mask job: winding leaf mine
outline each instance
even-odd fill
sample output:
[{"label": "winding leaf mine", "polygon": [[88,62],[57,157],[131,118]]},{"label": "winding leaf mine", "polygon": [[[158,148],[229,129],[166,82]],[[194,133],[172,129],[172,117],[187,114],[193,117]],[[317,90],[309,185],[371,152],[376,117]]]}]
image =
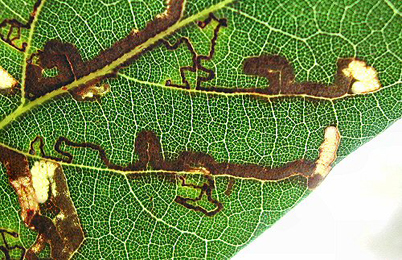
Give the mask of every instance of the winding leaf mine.
[{"label": "winding leaf mine", "polygon": [[[31,100],[35,99],[93,73],[93,77],[83,84],[79,85],[77,90],[71,93],[78,95],[81,92],[85,92],[85,88],[89,88],[98,83],[102,80],[109,77],[115,77],[118,70],[128,65],[136,59],[141,53],[147,49],[151,49],[154,44],[142,47],[143,44],[165,31],[178,22],[182,15],[184,8],[185,0],[170,0],[165,12],[159,15],[152,21],[141,31],[133,31],[125,38],[117,42],[110,48],[103,51],[96,57],[90,61],[84,62],[77,48],[73,45],[69,43],[63,43],[56,40],[47,41],[44,50],[32,55],[27,64],[25,89],[26,97]],[[58,76],[48,78],[43,76],[43,69],[50,69],[53,68],[58,68]],[[97,75],[100,70],[109,67],[106,73]],[[37,64],[34,63],[33,58],[37,58]],[[129,53],[137,49],[137,53]],[[116,65],[112,64],[117,61]]]},{"label": "winding leaf mine", "polygon": [[[186,0],[169,0],[165,11],[147,24],[142,31],[134,30],[124,38],[116,42],[109,48],[102,51],[93,59],[84,61],[79,49],[75,45],[55,39],[47,41],[42,49],[30,54],[26,59],[26,69],[22,89],[24,94],[21,106],[0,124],[2,129],[18,117],[44,102],[69,91],[76,100],[87,100],[95,101],[112,90],[108,84],[102,83],[104,79],[117,77],[119,70],[133,63],[143,54],[160,45],[170,51],[177,51],[182,45],[191,54],[191,60],[188,65],[180,67],[181,82],[176,82],[172,79],[166,80],[164,87],[191,93],[195,91],[211,95],[227,94],[231,95],[246,94],[256,98],[305,97],[319,101],[337,99],[356,94],[366,94],[377,90],[381,87],[376,70],[357,58],[340,58],[337,63],[337,71],[334,83],[329,85],[317,82],[297,82],[292,64],[283,56],[267,53],[245,58],[242,65],[243,73],[252,77],[260,77],[268,79],[270,85],[260,88],[228,88],[216,86],[211,87],[203,84],[216,78],[216,73],[204,63],[215,59],[216,47],[222,29],[230,26],[231,21],[212,12],[220,8],[211,7],[211,11],[197,17],[183,18],[186,4]],[[31,142],[29,153],[18,151],[5,145],[0,145],[0,161],[6,169],[9,181],[18,197],[21,209],[20,215],[26,226],[38,233],[36,241],[28,250],[20,248],[27,259],[36,259],[48,243],[50,247],[52,259],[69,259],[80,247],[85,238],[77,212],[71,199],[62,165],[74,164],[75,160],[73,151],[77,149],[87,149],[97,152],[104,166],[112,171],[133,178],[137,175],[152,172],[172,176],[178,186],[189,188],[196,192],[197,197],[187,197],[183,195],[176,195],[174,202],[188,209],[209,217],[217,216],[226,206],[214,193],[216,189],[215,178],[223,176],[230,179],[225,195],[229,197],[237,180],[255,180],[263,182],[272,182],[297,177],[306,178],[309,190],[317,187],[328,174],[336,158],[341,136],[337,125],[328,125],[322,135],[323,140],[319,148],[319,155],[314,162],[301,158],[281,166],[273,168],[256,164],[241,164],[215,160],[212,155],[191,150],[181,151],[176,159],[172,160],[165,159],[159,138],[155,132],[147,130],[140,131],[136,136],[134,150],[139,159],[126,165],[116,164],[110,160],[106,149],[98,144],[90,142],[79,142],[60,135],[53,147],[58,156],[47,155],[44,148],[45,138],[39,135]],[[194,22],[199,30],[212,27],[213,35],[210,39],[208,55],[202,55],[196,52],[192,42],[188,37],[181,37],[173,43],[164,39],[180,28]],[[21,29],[30,29],[38,10],[43,3],[39,0],[35,4],[27,24],[22,23],[14,19],[6,19],[0,23],[0,28],[10,26],[8,33],[0,36],[3,41],[19,51],[25,52],[28,47],[26,42],[20,44]],[[11,88],[19,83],[15,80],[4,80],[9,74],[0,66],[0,88]],[[186,179],[190,175],[200,175],[204,177],[205,182],[201,184],[193,184]],[[191,86],[187,73],[197,73],[195,86]],[[7,259],[10,251],[20,247],[0,247]],[[57,69],[57,75],[49,77],[44,74],[46,69]],[[30,170],[27,155],[39,160]],[[213,209],[206,208],[198,203],[203,200],[212,204]],[[5,242],[5,234],[16,234],[0,230]],[[233,1],[225,1],[225,5]]]},{"label": "winding leaf mine", "polygon": [[25,29],[29,30],[30,29],[35,17],[37,13],[37,11],[42,2],[43,1],[39,0],[34,4],[33,10],[30,15],[28,20],[25,24],[21,22],[16,19],[4,19],[0,24],[0,29],[9,27],[8,28],[8,30],[6,34],[4,34],[0,32],[0,39],[11,46],[19,51],[24,52],[26,52],[25,51],[27,47],[27,42],[22,42],[19,46],[18,42],[21,38],[21,29]]},{"label": "winding leaf mine", "polygon": [[[295,176],[302,176],[308,178],[308,187],[313,190],[328,174],[331,168],[331,164],[335,161],[337,152],[340,142],[340,137],[339,130],[334,126],[330,126],[325,131],[324,140],[320,148],[320,155],[316,162],[302,160],[298,160],[277,168],[272,168],[251,164],[246,164],[220,163],[215,161],[213,157],[205,153],[186,151],[181,153],[176,161],[166,161],[163,156],[161,150],[161,146],[157,136],[153,132],[145,131],[139,133],[135,145],[135,151],[139,157],[138,161],[124,166],[114,164],[109,160],[105,151],[101,146],[91,143],[76,143],[64,137],[60,137],[53,148],[63,157],[55,157],[47,156],[43,150],[43,139],[39,137],[34,140],[31,144],[31,154],[37,154],[33,148],[35,142],[40,141],[40,151],[43,158],[69,163],[73,163],[73,155],[69,152],[64,150],[60,147],[87,148],[97,151],[105,166],[110,169],[120,171],[126,174],[133,175],[139,173],[156,171],[161,173],[178,175],[178,173],[199,174],[204,175],[207,179],[207,185],[191,187],[201,190],[200,195],[196,200],[200,200],[205,192],[209,201],[217,206],[216,210],[210,212],[202,208],[192,206],[188,203],[188,199],[177,196],[176,202],[188,208],[204,213],[205,215],[212,216],[219,212],[224,207],[220,203],[212,198],[212,191],[214,188],[213,176],[223,176],[246,179],[254,179],[262,181],[276,181],[281,180]],[[183,186],[192,186],[185,184],[185,177],[179,176]]]}]

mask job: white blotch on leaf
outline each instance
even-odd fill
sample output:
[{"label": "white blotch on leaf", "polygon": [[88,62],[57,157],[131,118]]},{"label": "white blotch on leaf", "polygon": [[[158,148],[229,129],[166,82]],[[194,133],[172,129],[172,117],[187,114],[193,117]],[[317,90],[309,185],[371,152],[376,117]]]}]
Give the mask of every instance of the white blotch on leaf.
[{"label": "white blotch on leaf", "polygon": [[365,62],[357,60],[353,60],[353,61],[349,63],[348,67],[342,71],[347,77],[352,77],[355,81],[351,87],[352,93],[357,94],[362,94],[372,92],[380,88],[381,86],[377,76],[377,71],[373,67],[367,66]]},{"label": "white blotch on leaf", "polygon": [[54,180],[53,179],[56,168],[60,166],[55,163],[43,160],[39,161],[36,161],[31,169],[32,178],[32,182],[37,198],[38,203],[44,203],[48,199],[49,189],[49,185],[51,185],[51,190],[54,197],[55,195],[56,189]]},{"label": "white blotch on leaf", "polygon": [[331,164],[335,161],[337,152],[340,142],[340,134],[338,128],[334,126],[330,126],[325,129],[324,140],[320,147],[320,152],[318,160],[316,162],[316,167],[314,173],[322,176],[323,177],[327,176],[331,169]]},{"label": "white blotch on leaf", "polygon": [[167,7],[163,13],[156,15],[156,18],[161,19],[159,18],[163,18],[167,16],[168,16],[168,12],[170,7],[171,7],[172,2],[171,0],[167,0],[166,3]]},{"label": "white blotch on leaf", "polygon": [[99,96],[99,97],[103,96],[109,92],[110,90],[110,86],[107,84],[103,84],[99,86],[95,85],[86,88],[78,95],[80,95],[82,99],[90,98],[94,98],[95,96]]},{"label": "white blotch on leaf", "polygon": [[4,90],[9,89],[13,87],[17,84],[17,81],[4,69],[0,66],[0,90]]}]

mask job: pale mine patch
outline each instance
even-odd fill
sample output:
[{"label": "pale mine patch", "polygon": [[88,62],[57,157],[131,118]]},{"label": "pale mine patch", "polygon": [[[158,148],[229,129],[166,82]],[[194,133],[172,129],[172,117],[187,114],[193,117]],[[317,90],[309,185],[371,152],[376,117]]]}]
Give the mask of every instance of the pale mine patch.
[{"label": "pale mine patch", "polygon": [[12,185],[16,192],[18,196],[20,202],[21,208],[21,216],[23,220],[25,223],[29,223],[31,219],[32,215],[28,214],[31,213],[37,212],[39,211],[39,207],[33,187],[31,182],[31,178],[28,176],[24,176],[18,178],[14,180],[10,180],[10,184]]},{"label": "pale mine patch", "polygon": [[204,175],[211,175],[210,171],[207,168],[203,167],[196,167],[198,168],[194,168],[187,171],[189,172],[198,173],[202,173]]},{"label": "pale mine patch", "polygon": [[167,7],[163,13],[156,15],[156,18],[163,18],[167,16],[168,16],[169,9],[171,8],[171,2],[172,2],[171,0],[167,0],[166,3]]},{"label": "pale mine patch", "polygon": [[139,30],[134,28],[131,32],[132,35],[137,35],[140,31]]},{"label": "pale mine patch", "polygon": [[13,87],[17,84],[17,81],[4,69],[0,66],[0,90],[4,90],[9,89]]},{"label": "pale mine patch", "polygon": [[381,86],[377,76],[377,72],[373,67],[367,66],[365,62],[357,60],[353,60],[353,61],[349,63],[348,68],[342,70],[345,76],[354,78],[356,80],[351,87],[352,93],[357,94],[362,94],[372,92],[380,88]]},{"label": "pale mine patch", "polygon": [[86,88],[80,95],[82,99],[90,98],[94,98],[94,96],[103,96],[109,92],[110,90],[110,86],[107,84],[103,84],[100,86],[96,86],[96,85]]},{"label": "pale mine patch", "polygon": [[61,220],[65,219],[65,214],[64,216],[63,212],[60,212],[56,217],[56,219]]},{"label": "pale mine patch", "polygon": [[53,179],[54,174],[56,169],[59,165],[55,163],[43,160],[39,161],[36,161],[31,169],[32,181],[33,186],[36,194],[38,203],[44,203],[48,199],[49,185],[51,185],[51,191],[54,197],[55,196],[56,190],[55,183]]},{"label": "pale mine patch", "polygon": [[29,250],[36,254],[39,254],[43,249],[44,248],[43,243],[45,243],[44,240],[44,236],[38,236],[35,243],[31,247]]},{"label": "pale mine patch", "polygon": [[319,157],[316,162],[316,166],[314,172],[315,175],[320,175],[325,178],[332,168],[331,165],[336,159],[336,155],[340,142],[340,134],[338,128],[334,126],[330,126],[325,129],[324,140],[320,147],[320,152]]}]

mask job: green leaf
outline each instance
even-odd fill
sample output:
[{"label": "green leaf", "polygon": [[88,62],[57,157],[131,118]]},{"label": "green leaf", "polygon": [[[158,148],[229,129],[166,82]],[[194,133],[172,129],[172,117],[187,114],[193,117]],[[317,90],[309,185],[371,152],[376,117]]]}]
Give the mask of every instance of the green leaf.
[{"label": "green leaf", "polygon": [[3,164],[0,176],[0,200],[2,204],[0,223],[5,253],[16,258],[25,253],[26,258],[47,257],[58,259],[139,259],[192,258],[228,259],[272,225],[312,191],[326,176],[331,167],[400,118],[402,114],[401,19],[398,1],[307,1],[289,2],[216,0],[124,1],[4,1],[0,1],[0,76],[0,86],[7,86],[4,74],[16,80],[11,88],[0,90],[0,160]]}]

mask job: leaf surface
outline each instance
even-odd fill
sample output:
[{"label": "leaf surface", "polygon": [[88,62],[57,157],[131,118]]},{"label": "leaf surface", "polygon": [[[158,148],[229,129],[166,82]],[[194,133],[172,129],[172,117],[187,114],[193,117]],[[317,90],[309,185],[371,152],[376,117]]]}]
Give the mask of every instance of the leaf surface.
[{"label": "leaf surface", "polygon": [[[1,149],[0,199],[2,204],[0,228],[18,233],[17,239],[7,232],[5,240],[25,248],[28,256],[86,259],[156,259],[175,258],[228,259],[270,226],[311,192],[326,175],[331,166],[382,131],[402,116],[401,13],[397,1],[320,1],[279,2],[261,1],[138,1],[10,1],[0,1],[0,21],[9,21],[0,25],[0,67],[19,82],[11,89],[0,92],[0,137]],[[63,234],[74,224],[83,229],[84,238],[70,255],[60,255],[52,244],[56,238],[45,237],[34,217],[24,217],[24,209],[12,179],[34,175],[33,169],[17,176],[5,154],[22,154],[31,169],[38,160],[56,163],[64,175],[69,192],[65,197],[53,194],[47,204],[40,204],[35,212],[52,222],[59,237],[73,241],[76,237]],[[345,73],[352,60],[378,72],[380,89],[363,93],[353,93],[353,84],[360,80]],[[75,217],[58,198],[71,202],[79,219],[63,228],[60,211]],[[340,139],[331,143],[327,129],[336,130]],[[46,242],[37,242],[43,249],[35,251],[33,246],[38,234]],[[16,257],[22,252],[18,248],[6,251]],[[61,176],[55,186],[65,187]]]}]

